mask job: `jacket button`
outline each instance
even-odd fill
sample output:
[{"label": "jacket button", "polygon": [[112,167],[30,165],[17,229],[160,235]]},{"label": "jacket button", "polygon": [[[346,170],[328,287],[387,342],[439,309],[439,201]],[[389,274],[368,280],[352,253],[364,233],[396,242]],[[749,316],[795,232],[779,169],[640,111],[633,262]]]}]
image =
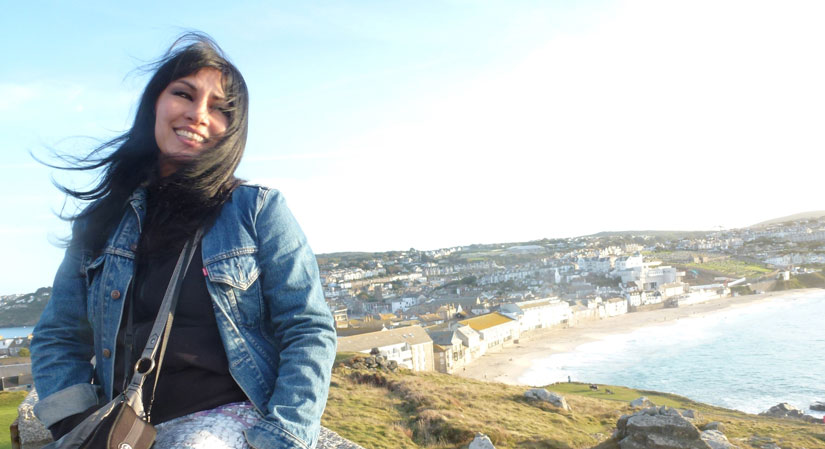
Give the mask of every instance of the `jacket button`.
[{"label": "jacket button", "polygon": [[121,294],[119,290],[113,290],[110,295],[112,299],[116,300],[120,298],[121,296]]},{"label": "jacket button", "polygon": [[102,354],[104,358],[110,358],[111,356],[111,351],[108,349],[103,349]]},{"label": "jacket button", "polygon": [[135,252],[137,249],[137,244],[133,243],[130,246],[131,251]]}]

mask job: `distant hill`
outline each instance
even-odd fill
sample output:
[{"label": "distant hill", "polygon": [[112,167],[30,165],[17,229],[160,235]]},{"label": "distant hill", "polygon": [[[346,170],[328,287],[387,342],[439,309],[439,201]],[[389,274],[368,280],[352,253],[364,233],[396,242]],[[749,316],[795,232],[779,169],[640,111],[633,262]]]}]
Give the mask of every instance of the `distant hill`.
[{"label": "distant hill", "polygon": [[36,324],[51,296],[52,287],[44,287],[39,289],[35,292],[21,295],[10,295],[0,297],[0,327],[8,327],[31,326]]},{"label": "distant hill", "polygon": [[643,236],[660,237],[672,239],[677,238],[682,238],[699,237],[707,235],[710,231],[679,231],[657,230],[639,230],[637,231],[632,230],[628,231],[608,231],[592,234],[586,237],[613,237],[636,236]]},{"label": "distant hill", "polygon": [[777,218],[765,221],[750,226],[750,228],[764,227],[765,226],[787,222],[805,219],[813,219],[818,218],[825,217],[825,210],[815,211],[805,212],[787,216]]}]

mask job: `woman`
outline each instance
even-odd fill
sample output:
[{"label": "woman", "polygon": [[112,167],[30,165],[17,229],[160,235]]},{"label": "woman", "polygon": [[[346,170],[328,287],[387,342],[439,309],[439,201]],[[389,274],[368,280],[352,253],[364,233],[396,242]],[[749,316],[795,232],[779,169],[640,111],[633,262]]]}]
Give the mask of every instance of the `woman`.
[{"label": "woman", "polygon": [[57,439],[125,388],[151,327],[182,245],[201,227],[205,232],[184,280],[157,388],[152,399],[152,377],[144,385],[144,403],[158,432],[155,447],[307,448],[316,445],[336,345],[333,321],[322,295],[316,261],[304,236],[276,190],[241,183],[233,176],[246,144],[248,95],[243,77],[208,37],[191,33],[178,41],[160,62],[143,93],[132,129],[76,162],[75,170],[104,170],[99,184],[87,191],[62,188],[70,197],[93,202],[73,219],[72,238],[54,282],[52,297],[33,334],[32,357],[34,382],[40,398],[34,412]]}]

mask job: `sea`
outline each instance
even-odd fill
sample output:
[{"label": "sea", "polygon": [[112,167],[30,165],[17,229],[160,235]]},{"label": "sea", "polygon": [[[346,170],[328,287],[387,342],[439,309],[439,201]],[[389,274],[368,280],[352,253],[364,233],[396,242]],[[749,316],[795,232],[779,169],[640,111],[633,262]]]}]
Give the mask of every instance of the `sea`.
[{"label": "sea", "polygon": [[9,338],[26,337],[33,332],[34,326],[24,326],[21,327],[0,328],[0,337],[5,338]]},{"label": "sea", "polygon": [[822,418],[825,413],[809,410],[809,405],[817,401],[825,401],[825,291],[818,290],[791,294],[766,301],[722,311],[702,317],[689,317],[580,345],[573,352],[557,354],[533,361],[532,367],[519,378],[520,384],[537,385],[568,381],[568,375],[573,381],[626,386],[633,388],[673,393],[706,403],[750,413],[760,413],[781,402],[787,402],[811,415]]}]

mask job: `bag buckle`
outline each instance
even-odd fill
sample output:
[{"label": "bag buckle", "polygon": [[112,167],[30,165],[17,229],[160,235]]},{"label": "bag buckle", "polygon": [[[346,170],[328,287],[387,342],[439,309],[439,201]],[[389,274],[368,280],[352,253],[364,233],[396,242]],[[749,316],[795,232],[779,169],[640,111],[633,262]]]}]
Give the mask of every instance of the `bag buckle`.
[{"label": "bag buckle", "polygon": [[149,374],[155,368],[156,364],[154,358],[141,357],[135,364],[134,368],[134,372],[144,375]]}]

